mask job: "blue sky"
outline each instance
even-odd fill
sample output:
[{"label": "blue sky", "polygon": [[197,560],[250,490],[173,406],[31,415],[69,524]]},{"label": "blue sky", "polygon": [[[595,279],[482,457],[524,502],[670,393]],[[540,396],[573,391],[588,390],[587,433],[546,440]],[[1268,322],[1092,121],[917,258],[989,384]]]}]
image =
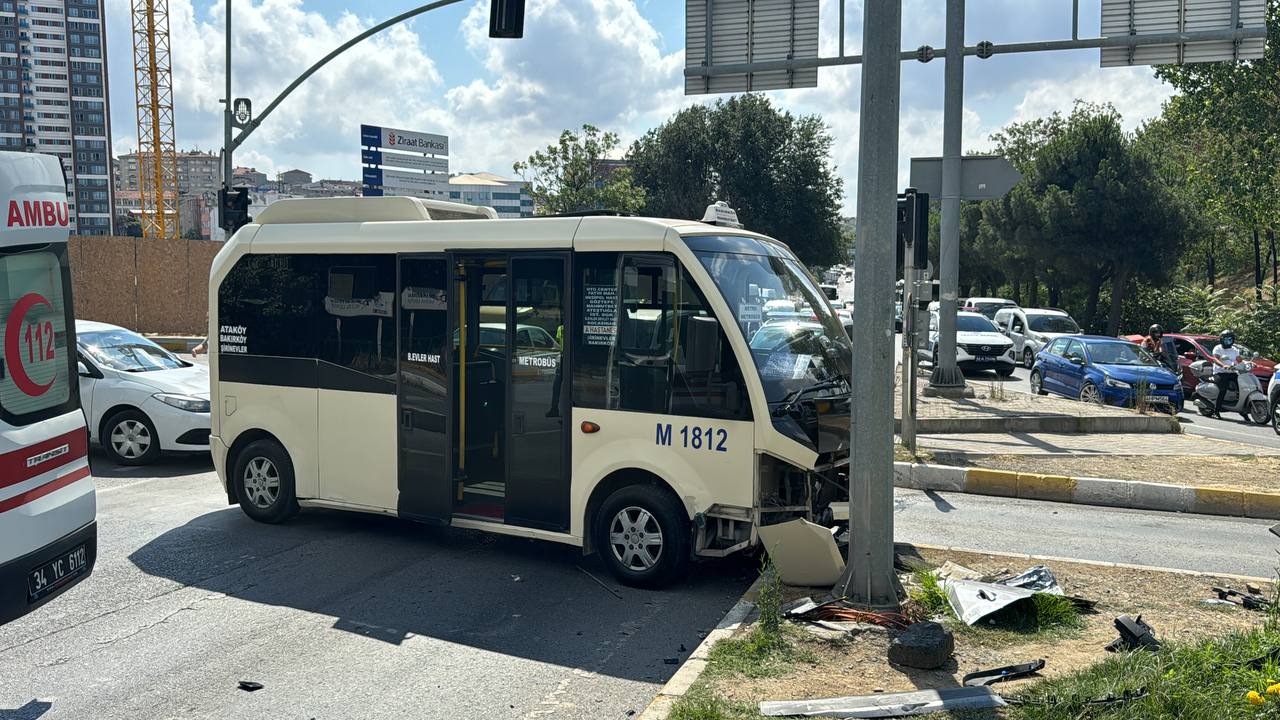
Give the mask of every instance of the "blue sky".
[{"label": "blue sky", "polygon": [[[490,40],[487,36],[488,0],[471,0],[427,14],[361,44],[311,78],[271,116],[237,154],[236,161],[269,173],[299,167],[323,177],[359,177],[358,128],[360,122],[449,134],[452,170],[511,174],[511,164],[554,139],[561,130],[587,123],[615,131],[628,142],[689,104],[714,101],[715,97],[682,95],[684,1],[676,0],[529,0],[523,40]],[[966,60],[965,150],[985,148],[989,134],[1008,123],[1070,108],[1076,99],[1114,102],[1131,128],[1157,113],[1170,92],[1145,68],[1100,70],[1096,50]],[[418,0],[355,3],[338,0],[233,0],[234,94],[252,97],[259,110],[315,59],[366,27],[420,4]],[[182,148],[218,148],[221,142],[223,0],[170,0],[178,145]],[[823,68],[818,88],[770,93],[775,103],[793,112],[821,114],[835,138],[833,161],[846,181],[846,212],[852,212],[857,153],[858,67]],[[1070,3],[1065,0],[969,0],[966,43],[1058,39],[1070,36]],[[905,184],[908,157],[940,154],[943,62],[903,63],[900,184]],[[127,0],[106,0],[114,143],[118,154],[136,145]],[[902,47],[943,46],[945,0],[905,0]],[[821,0],[822,55],[836,53],[837,0]],[[861,42],[861,0],[847,0],[846,52],[857,52]],[[1082,36],[1097,34],[1098,0],[1082,0]]]}]

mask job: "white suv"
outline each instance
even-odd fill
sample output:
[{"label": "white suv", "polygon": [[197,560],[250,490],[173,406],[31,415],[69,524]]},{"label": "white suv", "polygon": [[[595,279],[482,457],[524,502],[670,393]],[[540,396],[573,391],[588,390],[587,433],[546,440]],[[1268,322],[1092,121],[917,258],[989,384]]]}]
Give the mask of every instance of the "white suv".
[{"label": "white suv", "polygon": [[1052,339],[1065,335],[1079,335],[1083,332],[1067,312],[1054,308],[1015,308],[1002,308],[996,312],[994,321],[1002,333],[1012,341],[1015,355],[1026,368],[1030,369],[1034,363],[1036,354]]},{"label": "white suv", "polygon": [[[956,317],[956,341],[957,365],[963,370],[994,370],[1002,377],[1010,377],[1014,372],[1016,364],[1012,343],[1002,335],[991,321],[981,314],[970,312],[957,312]],[[938,312],[930,314],[928,343],[917,352],[923,359],[928,360],[936,367],[938,363]]]}]

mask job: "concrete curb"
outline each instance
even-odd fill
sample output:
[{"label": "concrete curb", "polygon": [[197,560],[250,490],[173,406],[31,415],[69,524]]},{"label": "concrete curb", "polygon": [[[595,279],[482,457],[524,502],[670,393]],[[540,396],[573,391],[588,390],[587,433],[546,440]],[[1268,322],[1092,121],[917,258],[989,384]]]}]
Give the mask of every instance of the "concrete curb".
[{"label": "concrete curb", "polygon": [[717,625],[700,643],[639,716],[636,720],[666,720],[675,702],[691,688],[706,668],[712,646],[720,640],[729,638],[742,624],[755,608],[755,604],[746,598],[755,596],[760,581],[758,578],[744,593],[738,601],[725,615]]},{"label": "concrete curb", "polygon": [[894,477],[895,487],[965,493],[1111,507],[1264,519],[1280,519],[1280,493],[1268,493],[1218,487],[1185,486],[1137,481],[1047,475],[1002,470],[895,462]]},{"label": "concrete curb", "polygon": [[[923,434],[1003,433],[1180,433],[1167,415],[1141,415],[1136,413],[1131,415],[1118,415],[1095,417],[1084,417],[1065,415],[1017,415],[1004,417],[920,418],[916,420],[916,433]],[[895,433],[901,434],[901,420],[895,420]]]}]

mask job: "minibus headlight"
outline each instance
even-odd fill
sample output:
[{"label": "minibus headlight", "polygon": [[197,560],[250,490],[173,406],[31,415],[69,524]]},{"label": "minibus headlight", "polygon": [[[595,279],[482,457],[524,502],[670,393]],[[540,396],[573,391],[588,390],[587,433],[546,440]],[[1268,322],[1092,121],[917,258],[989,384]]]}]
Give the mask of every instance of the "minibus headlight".
[{"label": "minibus headlight", "polygon": [[153,395],[154,398],[168,405],[185,411],[206,413],[210,412],[210,400],[182,395],[160,393]]}]

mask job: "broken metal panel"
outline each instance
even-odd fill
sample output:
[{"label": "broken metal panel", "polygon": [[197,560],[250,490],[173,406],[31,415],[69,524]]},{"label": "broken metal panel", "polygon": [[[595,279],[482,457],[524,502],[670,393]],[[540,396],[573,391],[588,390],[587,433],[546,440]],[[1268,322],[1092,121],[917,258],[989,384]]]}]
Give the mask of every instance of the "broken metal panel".
[{"label": "broken metal panel", "polygon": [[846,565],[830,529],[801,519],[797,519],[779,524],[762,526],[757,529],[762,543],[771,558],[781,580],[784,584],[798,586],[832,586],[838,581]]},{"label": "broken metal panel", "polygon": [[761,702],[759,708],[762,715],[770,717],[800,716],[804,717],[879,718],[905,717],[947,711],[976,710],[1006,707],[1007,703],[989,687],[962,687],[897,693],[890,693],[815,700]]},{"label": "broken metal panel", "polygon": [[1031,590],[991,583],[968,580],[953,580],[945,583],[944,589],[952,608],[960,619],[968,625],[972,625],[983,618],[1019,601],[1031,598],[1036,592]]}]

